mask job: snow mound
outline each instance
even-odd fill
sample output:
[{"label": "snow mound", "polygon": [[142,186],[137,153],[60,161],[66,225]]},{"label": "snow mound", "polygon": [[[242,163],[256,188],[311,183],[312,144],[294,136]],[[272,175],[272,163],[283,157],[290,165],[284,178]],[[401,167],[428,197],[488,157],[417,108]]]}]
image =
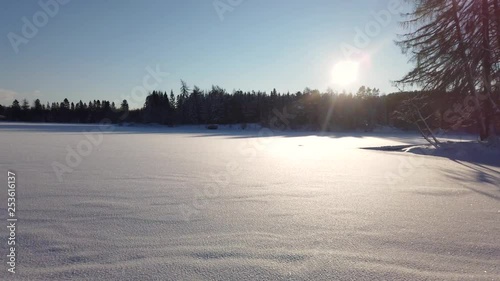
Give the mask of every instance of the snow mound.
[{"label": "snow mound", "polygon": [[360,149],[410,153],[420,155],[441,157],[456,161],[461,161],[485,164],[493,166],[500,167],[500,147],[497,142],[486,143],[475,141],[449,141],[441,143],[437,148],[429,144],[417,145],[396,145],[372,147],[363,147]]},{"label": "snow mound", "polygon": [[481,163],[490,165],[500,167],[500,147],[495,145],[490,146],[484,143],[479,142],[449,142],[443,143],[437,148],[430,145],[420,145],[407,147],[402,149],[403,152],[425,155],[429,155],[448,158],[452,160],[456,160],[477,163]]}]

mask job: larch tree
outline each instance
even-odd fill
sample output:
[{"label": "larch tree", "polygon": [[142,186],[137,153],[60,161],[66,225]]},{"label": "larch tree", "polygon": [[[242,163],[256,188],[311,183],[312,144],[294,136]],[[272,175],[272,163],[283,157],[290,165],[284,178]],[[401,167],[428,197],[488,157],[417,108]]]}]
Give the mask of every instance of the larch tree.
[{"label": "larch tree", "polygon": [[498,76],[500,39],[499,34],[500,21],[497,16],[499,12],[499,0],[421,0],[410,2],[414,4],[414,9],[402,26],[408,30],[397,43],[415,65],[413,69],[400,80],[396,81],[396,85],[405,85],[418,86],[424,91],[442,92],[446,91],[460,93],[463,99],[467,96],[471,96],[474,104],[473,113],[468,117],[476,119],[481,140],[492,139],[495,135],[495,118],[499,112],[496,104],[498,87],[493,87],[497,84]]}]

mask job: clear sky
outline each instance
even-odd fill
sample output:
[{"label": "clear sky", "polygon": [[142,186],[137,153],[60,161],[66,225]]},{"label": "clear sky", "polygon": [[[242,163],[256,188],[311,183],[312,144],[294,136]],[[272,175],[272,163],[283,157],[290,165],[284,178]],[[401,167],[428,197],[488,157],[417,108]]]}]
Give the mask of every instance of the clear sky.
[{"label": "clear sky", "polygon": [[[396,91],[389,81],[401,78],[410,68],[407,59],[393,42],[402,31],[399,27],[400,14],[390,14],[390,0],[169,0],[116,0],[112,1],[90,0],[60,0],[14,1],[0,0],[0,104],[10,104],[13,98],[48,101],[62,101],[65,97],[72,101],[102,99],[117,101],[130,95],[135,87],[143,85],[143,78],[148,74],[146,67],[168,73],[155,88],[179,93],[180,79],[206,90],[213,85],[218,85],[230,91],[234,89],[271,91],[274,87],[281,92],[297,92],[307,87],[324,91],[329,87],[335,90],[355,91],[362,85],[380,88],[383,93]],[[356,70],[334,71],[335,64],[356,61]],[[350,58],[343,49],[346,45],[356,48],[360,53]],[[343,80],[352,78],[357,71],[356,79],[348,84],[338,83],[340,76]],[[377,20],[373,13],[391,15],[387,20]],[[356,29],[363,31],[365,41],[358,40]],[[33,32],[27,25],[33,25],[37,30]],[[42,3],[52,4],[44,10]],[[64,4],[55,1],[68,2]]]}]

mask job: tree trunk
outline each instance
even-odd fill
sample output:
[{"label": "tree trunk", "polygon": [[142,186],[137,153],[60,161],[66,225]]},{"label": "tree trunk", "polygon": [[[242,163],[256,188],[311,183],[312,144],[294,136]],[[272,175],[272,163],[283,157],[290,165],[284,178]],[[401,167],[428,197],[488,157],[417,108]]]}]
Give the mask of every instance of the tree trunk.
[{"label": "tree trunk", "polygon": [[[493,0],[493,17],[495,20],[495,25],[496,45],[492,48],[496,51],[493,61],[496,62],[500,61],[500,0]],[[499,73],[496,73],[493,79],[497,79],[495,81],[497,85],[496,90],[492,92],[491,101],[493,108],[494,113],[493,118],[493,123],[496,123],[498,117],[500,113],[500,109],[498,103],[500,97],[499,88],[500,84],[499,77],[498,78]],[[495,128],[497,124],[493,124],[493,128]],[[497,132],[493,132],[494,134]]]},{"label": "tree trunk", "polygon": [[452,0],[452,9],[454,21],[455,31],[457,38],[458,44],[458,48],[462,62],[463,63],[468,86],[470,92],[475,98],[476,103],[478,106],[477,110],[479,116],[478,121],[480,128],[480,136],[481,140],[485,140],[488,136],[485,115],[482,109],[482,103],[478,92],[475,88],[474,77],[465,49],[464,45],[464,41],[458,13],[459,8],[456,0]]},{"label": "tree trunk", "polygon": [[491,137],[494,123],[492,119],[493,119],[493,106],[491,96],[491,92],[492,88],[491,83],[491,72],[492,68],[491,57],[490,30],[489,0],[482,0],[481,7],[481,20],[482,26],[481,30],[482,36],[482,66],[483,89],[486,100],[482,108],[484,109],[485,131],[481,137],[482,141]]}]

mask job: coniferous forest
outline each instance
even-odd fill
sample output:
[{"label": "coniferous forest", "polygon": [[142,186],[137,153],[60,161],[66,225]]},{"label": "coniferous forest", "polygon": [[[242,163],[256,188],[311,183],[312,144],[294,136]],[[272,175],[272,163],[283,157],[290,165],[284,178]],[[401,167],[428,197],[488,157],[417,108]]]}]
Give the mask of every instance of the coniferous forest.
[{"label": "coniferous forest", "polygon": [[[249,92],[237,91],[229,92],[218,86],[203,90],[195,86],[191,88],[182,80],[179,92],[157,90],[150,92],[141,108],[129,108],[127,100],[112,102],[106,100],[76,101],[65,100],[44,104],[39,101],[14,100],[11,105],[0,106],[0,120],[32,122],[85,123],[113,122],[117,124],[126,123],[153,123],[171,126],[191,124],[239,124],[258,123],[264,126],[292,129],[331,131],[362,129],[369,131],[378,126],[391,126],[402,129],[418,129],[425,137],[438,129],[449,130],[464,130],[479,134],[481,141],[495,139],[500,121],[500,36],[500,5],[498,0],[460,1],[425,0],[414,4],[414,12],[405,14],[402,26],[407,32],[399,35],[396,43],[415,67],[393,85],[420,89],[418,92],[399,92],[383,96],[378,89],[363,86],[355,93],[335,92],[331,89],[324,92],[307,88],[300,92],[288,93],[253,91]],[[276,126],[276,120],[281,120],[281,126]]]},{"label": "coniferous forest", "polygon": [[147,96],[142,108],[135,109],[129,108],[127,99],[117,103],[105,100],[73,101],[66,99],[60,102],[42,103],[37,99],[31,103],[25,99],[20,102],[16,100],[9,106],[0,106],[0,119],[8,121],[67,123],[91,123],[110,122],[116,124],[129,123],[160,124],[170,126],[216,124],[238,124],[244,129],[248,123],[256,123],[277,129],[298,129],[320,131],[339,131],[361,129],[369,132],[378,126],[390,126],[404,130],[415,129],[415,125],[407,118],[402,118],[405,108],[405,100],[418,97],[427,101],[422,109],[423,113],[431,117],[428,121],[432,129],[441,129],[466,130],[474,133],[473,116],[464,116],[450,105],[460,104],[462,98],[460,94],[446,93],[437,94],[430,92],[403,92],[381,95],[379,89],[362,86],[356,93],[338,93],[331,90],[324,92],[307,88],[301,92],[291,93],[279,93],[275,89],[268,93],[259,91],[246,92],[238,91],[228,92],[223,88],[216,86],[207,91],[194,86],[191,90],[185,82],[181,81],[180,93],[157,91],[153,91]]}]

